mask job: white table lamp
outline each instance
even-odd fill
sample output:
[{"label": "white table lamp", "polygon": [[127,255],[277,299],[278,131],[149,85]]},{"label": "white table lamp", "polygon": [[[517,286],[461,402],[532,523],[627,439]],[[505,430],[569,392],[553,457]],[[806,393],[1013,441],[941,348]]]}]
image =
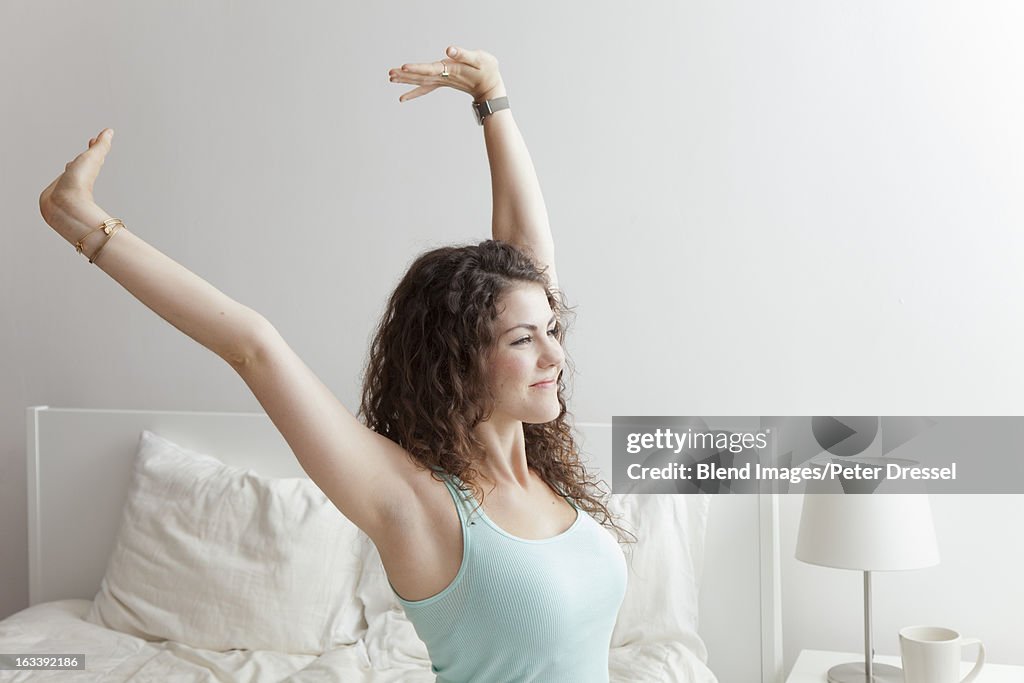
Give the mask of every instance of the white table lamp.
[{"label": "white table lamp", "polygon": [[864,599],[865,661],[835,666],[828,671],[828,682],[833,683],[903,683],[903,673],[900,668],[883,664],[874,664],[871,634],[871,572],[917,569],[939,564],[939,557],[928,494],[867,493],[855,494],[833,493],[811,493],[811,489],[826,490],[823,486],[809,487],[804,498],[795,557],[804,562],[822,566],[863,571]]}]

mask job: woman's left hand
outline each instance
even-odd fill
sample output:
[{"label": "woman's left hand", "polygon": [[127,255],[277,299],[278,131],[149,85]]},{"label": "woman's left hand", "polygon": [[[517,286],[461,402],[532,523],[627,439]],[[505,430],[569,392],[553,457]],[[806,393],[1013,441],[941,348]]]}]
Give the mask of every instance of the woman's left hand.
[{"label": "woman's left hand", "polygon": [[[447,57],[441,60],[429,63],[408,63],[397,69],[390,69],[389,74],[391,82],[416,84],[420,87],[405,93],[398,99],[402,102],[427,94],[439,87],[446,86],[469,93],[476,102],[505,95],[505,90],[498,68],[498,61],[493,55],[481,50],[471,50],[450,46],[446,51]],[[440,76],[446,67],[449,76]]]}]

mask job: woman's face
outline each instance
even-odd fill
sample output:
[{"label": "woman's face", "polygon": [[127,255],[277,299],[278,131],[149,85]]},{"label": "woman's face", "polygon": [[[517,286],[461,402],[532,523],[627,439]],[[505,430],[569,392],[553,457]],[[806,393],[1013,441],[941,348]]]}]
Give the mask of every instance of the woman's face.
[{"label": "woman's face", "polygon": [[507,291],[497,304],[499,314],[496,324],[496,339],[490,359],[489,385],[495,398],[492,420],[498,417],[534,424],[546,423],[556,419],[560,412],[557,379],[562,369],[565,358],[561,345],[556,336],[558,323],[548,303],[544,288],[536,284],[524,284]]}]

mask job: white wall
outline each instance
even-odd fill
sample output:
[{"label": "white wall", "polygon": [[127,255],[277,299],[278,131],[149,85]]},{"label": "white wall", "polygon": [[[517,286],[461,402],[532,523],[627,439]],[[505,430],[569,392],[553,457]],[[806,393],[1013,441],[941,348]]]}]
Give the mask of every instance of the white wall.
[{"label": "white wall", "polygon": [[[1024,584],[1020,579],[1024,556],[1020,519],[1024,495],[999,495],[935,494],[929,496],[940,556],[940,565],[917,570],[872,573],[872,638],[877,655],[900,655],[898,633],[902,627],[916,625],[944,626],[984,641],[988,662],[1024,665],[1024,628],[1020,625],[1024,614]],[[863,572],[810,565],[794,559],[803,495],[799,494],[779,495],[783,626],[785,671],[789,671],[802,648],[864,653],[864,623]],[[976,648],[965,650],[965,660],[975,658]]]},{"label": "white wall", "polygon": [[[225,364],[149,311],[52,232],[38,216],[37,195],[101,128],[116,128],[115,144],[97,186],[97,201],[143,239],[271,320],[346,405],[354,409],[369,335],[388,293],[413,257],[429,246],[489,236],[490,187],[482,137],[463,93],[442,91],[400,105],[386,70],[407,61],[437,59],[449,43],[497,54],[517,121],[533,155],[555,232],[561,283],[580,308],[570,351],[579,368],[573,407],[580,421],[609,422],[612,415],[1021,414],[1024,332],[1015,309],[1024,291],[1021,274],[1024,45],[1018,39],[1024,8],[1016,2],[664,2],[303,2],[90,2],[9,0],[0,5],[3,143],[0,203],[6,210],[0,281],[0,359],[0,617],[27,605],[23,414],[25,405],[251,411],[260,406]],[[959,612],[942,622],[964,624]]]}]

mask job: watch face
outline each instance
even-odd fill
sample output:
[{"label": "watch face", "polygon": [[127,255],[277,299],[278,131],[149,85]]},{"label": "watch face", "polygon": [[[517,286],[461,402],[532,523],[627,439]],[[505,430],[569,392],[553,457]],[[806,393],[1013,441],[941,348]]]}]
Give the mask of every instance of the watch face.
[{"label": "watch face", "polygon": [[480,107],[483,106],[473,103],[472,108],[476,122],[480,125],[484,124],[483,123],[483,116],[481,115],[481,111]]}]

